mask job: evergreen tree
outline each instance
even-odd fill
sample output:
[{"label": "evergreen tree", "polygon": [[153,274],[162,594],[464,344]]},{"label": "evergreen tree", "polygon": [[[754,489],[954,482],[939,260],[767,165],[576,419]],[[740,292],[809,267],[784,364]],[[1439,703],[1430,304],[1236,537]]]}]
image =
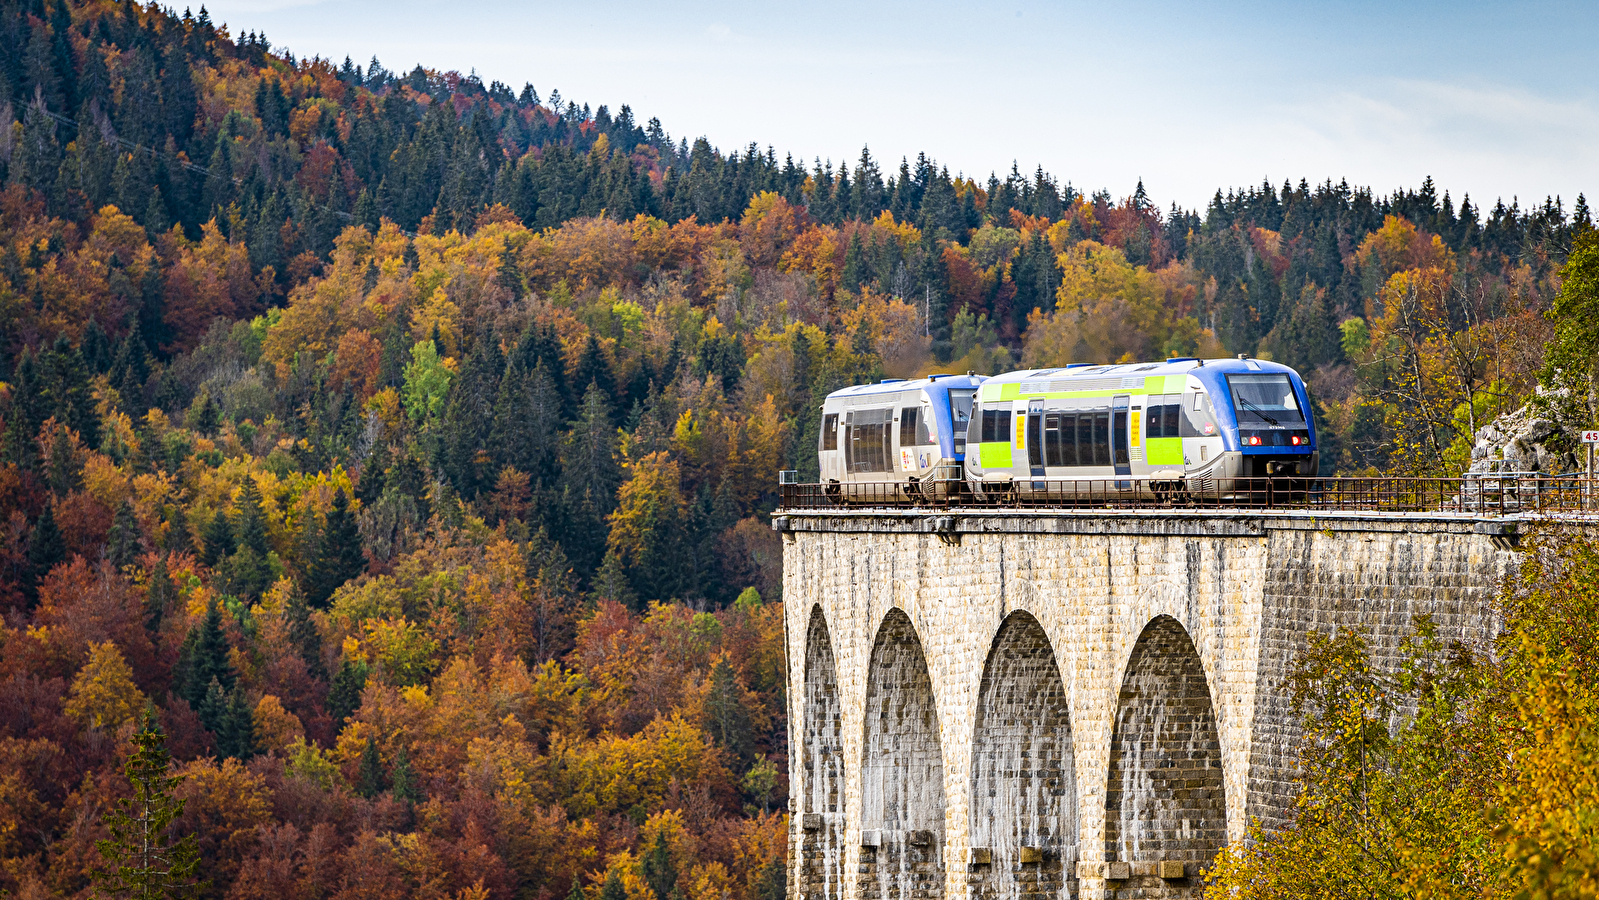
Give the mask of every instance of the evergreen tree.
[{"label": "evergreen tree", "polygon": [[177,588],[170,576],[166,555],[161,555],[157,560],[152,570],[148,585],[145,606],[146,628],[152,632],[159,632],[161,624],[169,607],[177,598]]},{"label": "evergreen tree", "polygon": [[192,534],[189,528],[187,517],[181,504],[175,503],[170,507],[171,511],[165,538],[164,549],[171,553],[195,555],[196,551]]},{"label": "evergreen tree", "polygon": [[677,873],[665,837],[664,831],[657,833],[656,839],[641,861],[641,875],[658,900],[668,900],[677,886]]},{"label": "evergreen tree", "polygon": [[230,523],[225,513],[219,509],[205,530],[203,537],[204,549],[202,560],[208,567],[215,569],[221,561],[232,555],[236,549],[236,544]]},{"label": "evergreen tree", "polygon": [[572,886],[566,900],[588,900],[587,895],[581,886],[581,882],[577,876],[573,876]]},{"label": "evergreen tree", "polygon": [[247,760],[258,752],[254,731],[255,722],[252,711],[247,704],[242,688],[236,688],[231,693],[214,730],[219,754],[225,758],[229,757]]},{"label": "evergreen tree", "polygon": [[580,407],[577,420],[570,423],[571,430],[565,439],[562,454],[563,477],[575,500],[588,497],[601,519],[614,507],[616,489],[622,479],[617,457],[617,438],[609,396],[597,383],[591,382]]},{"label": "evergreen tree", "polygon": [[324,607],[340,585],[357,576],[365,569],[365,559],[362,552],[361,538],[345,491],[335,491],[333,504],[321,533],[316,556],[307,588],[307,602],[316,607]]},{"label": "evergreen tree", "polygon": [[224,758],[233,755],[229,752],[232,748],[231,741],[233,736],[227,727],[229,723],[229,695],[217,678],[213,677],[202,694],[200,703],[196,709],[202,724],[214,736],[219,755]]},{"label": "evergreen tree", "polygon": [[134,564],[141,549],[142,540],[138,522],[131,501],[125,499],[116,514],[112,526],[107,535],[105,550],[105,558],[119,568]]},{"label": "evergreen tree", "polygon": [[191,630],[180,657],[181,682],[175,673],[174,688],[198,713],[213,680],[224,695],[234,687],[236,674],[229,658],[230,646],[222,625],[222,612],[217,600],[213,598],[208,604],[205,617],[200,624]]},{"label": "evergreen tree", "polygon": [[30,532],[28,544],[28,567],[32,577],[26,591],[31,602],[37,595],[37,583],[67,557],[64,539],[57,525],[51,505],[47,504]]},{"label": "evergreen tree", "polygon": [[387,780],[383,771],[378,749],[374,739],[369,737],[362,755],[356,782],[356,790],[363,797],[371,799],[387,790]]},{"label": "evergreen tree", "polygon": [[614,405],[617,401],[615,378],[610,365],[594,334],[590,332],[573,374],[572,383],[576,385],[586,385],[588,390],[597,388],[603,394],[608,405]]},{"label": "evergreen tree", "polygon": [[106,866],[94,873],[95,892],[111,896],[126,896],[143,899],[185,896],[204,887],[196,882],[199,859],[197,836],[191,832],[174,841],[170,826],[183,814],[185,801],[172,795],[182,778],[168,774],[170,757],[165,748],[165,736],[156,721],[153,710],[147,712],[141,729],[133,736],[133,747],[123,770],[133,789],[131,797],[118,800],[115,809],[106,814],[103,821],[111,837],[96,842]]},{"label": "evergreen tree", "polygon": [[360,707],[368,672],[366,663],[346,659],[334,677],[328,697],[327,706],[335,726],[339,726]]},{"label": "evergreen tree", "polygon": [[610,869],[600,891],[599,900],[627,900],[627,893],[615,869]]},{"label": "evergreen tree", "polygon": [[753,754],[753,737],[749,714],[744,705],[741,689],[733,669],[724,656],[718,660],[712,669],[710,690],[706,700],[706,728],[713,740],[729,752],[743,767]]},{"label": "evergreen tree", "polygon": [[287,605],[286,614],[288,621],[290,639],[312,675],[318,678],[325,678],[326,674],[322,658],[322,645],[320,633],[312,619],[304,595],[296,590],[290,595]]},{"label": "evergreen tree", "polygon": [[409,762],[408,753],[402,743],[395,753],[392,776],[392,794],[396,799],[412,804],[421,803],[423,798],[416,776]]}]

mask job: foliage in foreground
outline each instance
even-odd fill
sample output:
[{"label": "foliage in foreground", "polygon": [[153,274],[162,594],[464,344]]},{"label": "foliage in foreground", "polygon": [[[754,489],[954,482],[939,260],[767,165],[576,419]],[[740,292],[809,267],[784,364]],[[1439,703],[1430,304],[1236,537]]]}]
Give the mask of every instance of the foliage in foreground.
[{"label": "foliage in foreground", "polygon": [[1306,717],[1305,767],[1297,823],[1277,835],[1254,828],[1247,843],[1226,849],[1217,861],[1208,897],[1265,900],[1297,898],[1591,898],[1599,895],[1599,540],[1568,534],[1544,534],[1535,541],[1503,596],[1506,627],[1489,655],[1441,645],[1432,622],[1422,618],[1395,662],[1377,659],[1361,631],[1315,636],[1292,676],[1296,702]]}]

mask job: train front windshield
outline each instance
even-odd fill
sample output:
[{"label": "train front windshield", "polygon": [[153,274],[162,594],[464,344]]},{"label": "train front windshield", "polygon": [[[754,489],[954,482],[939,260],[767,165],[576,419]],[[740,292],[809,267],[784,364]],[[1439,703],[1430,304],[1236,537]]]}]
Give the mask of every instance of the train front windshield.
[{"label": "train front windshield", "polygon": [[1305,419],[1292,385],[1287,375],[1228,375],[1227,380],[1234,402],[1235,411],[1240,425],[1264,424],[1269,425],[1304,425]]}]

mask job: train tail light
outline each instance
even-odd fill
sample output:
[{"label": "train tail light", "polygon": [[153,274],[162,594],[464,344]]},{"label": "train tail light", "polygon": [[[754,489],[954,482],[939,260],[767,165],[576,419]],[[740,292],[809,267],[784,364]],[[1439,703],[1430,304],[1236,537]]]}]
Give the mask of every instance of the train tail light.
[{"label": "train tail light", "polygon": [[1302,441],[1300,436],[1294,435],[1291,439],[1292,444],[1296,446],[1301,445]]},{"label": "train tail light", "polygon": [[1252,446],[1257,446],[1261,444],[1261,438],[1257,435],[1253,435],[1248,438],[1247,443]]}]

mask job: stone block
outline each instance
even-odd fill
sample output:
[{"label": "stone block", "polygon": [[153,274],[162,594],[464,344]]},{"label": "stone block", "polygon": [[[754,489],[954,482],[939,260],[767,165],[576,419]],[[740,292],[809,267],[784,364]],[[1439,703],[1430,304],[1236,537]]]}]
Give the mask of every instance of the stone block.
[{"label": "stone block", "polygon": [[861,831],[860,846],[867,848],[878,848],[882,842],[882,832],[877,829],[867,829]]},{"label": "stone block", "polygon": [[1126,880],[1132,877],[1131,864],[1124,862],[1106,862],[1103,868],[1103,877],[1107,880]]},{"label": "stone block", "polygon": [[1157,874],[1161,879],[1170,880],[1181,879],[1185,877],[1185,867],[1183,861],[1177,860],[1161,860],[1157,865]]},{"label": "stone block", "polygon": [[968,852],[968,865],[992,865],[992,852],[990,848],[978,847],[971,847]]},{"label": "stone block", "polygon": [[922,847],[926,847],[931,845],[933,840],[932,832],[928,830],[912,830],[907,833],[907,841],[911,846]]},{"label": "stone block", "polygon": [[1019,862],[1024,865],[1042,863],[1044,856],[1044,852],[1042,848],[1038,847],[1029,847],[1025,846],[1020,849]]},{"label": "stone block", "polygon": [[803,830],[809,832],[822,830],[823,825],[823,818],[821,814],[815,813],[805,813],[802,819],[802,826]]}]

